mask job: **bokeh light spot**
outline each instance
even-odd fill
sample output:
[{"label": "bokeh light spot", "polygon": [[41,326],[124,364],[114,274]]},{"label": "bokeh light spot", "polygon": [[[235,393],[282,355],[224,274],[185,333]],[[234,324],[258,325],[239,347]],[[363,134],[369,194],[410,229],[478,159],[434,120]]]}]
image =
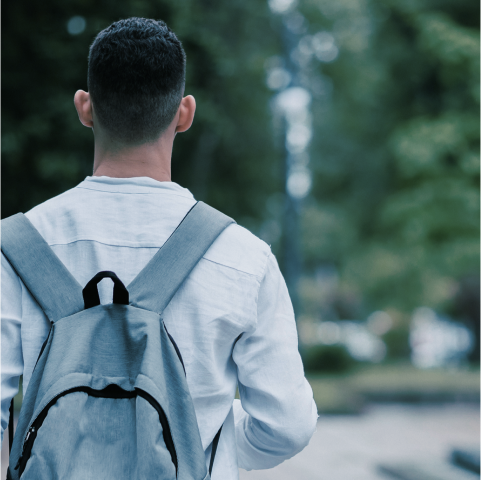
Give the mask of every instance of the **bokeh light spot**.
[{"label": "bokeh light spot", "polygon": [[86,21],[84,17],[80,16],[73,16],[68,20],[67,25],[67,30],[69,34],[73,35],[77,35],[81,33],[85,30],[86,25]]}]

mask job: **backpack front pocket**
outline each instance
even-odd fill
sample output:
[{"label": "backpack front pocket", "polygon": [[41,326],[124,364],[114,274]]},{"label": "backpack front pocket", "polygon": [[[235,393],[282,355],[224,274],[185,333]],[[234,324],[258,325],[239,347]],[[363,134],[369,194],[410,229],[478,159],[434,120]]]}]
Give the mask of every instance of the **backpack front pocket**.
[{"label": "backpack front pocket", "polygon": [[177,458],[169,426],[163,409],[151,396],[140,390],[128,392],[113,384],[103,390],[95,390],[85,387],[79,387],[68,390],[57,396],[43,409],[32,424],[26,436],[22,455],[17,466],[22,479],[49,480],[53,478],[76,480],[99,479],[112,480],[146,478],[156,478],[175,479],[177,471]]}]

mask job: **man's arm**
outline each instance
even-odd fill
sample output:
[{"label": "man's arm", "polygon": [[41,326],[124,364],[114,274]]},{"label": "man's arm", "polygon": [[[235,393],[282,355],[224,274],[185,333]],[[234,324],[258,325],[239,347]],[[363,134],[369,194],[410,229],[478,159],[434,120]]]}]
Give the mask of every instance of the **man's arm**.
[{"label": "man's arm", "polygon": [[259,289],[257,315],[257,325],[254,331],[242,335],[234,347],[233,357],[238,369],[238,379],[241,402],[235,401],[234,409],[239,466],[245,470],[271,468],[301,451],[308,443],[316,428],[317,416],[317,409],[313,399],[312,389],[304,376],[302,363],[298,350],[298,342],[294,314],[286,285],[274,256],[270,254],[267,263],[265,274]]},{"label": "man's arm", "polygon": [[2,253],[1,260],[1,438],[3,442],[3,432],[7,427],[9,419],[9,407],[11,399],[18,393],[19,379],[23,372],[23,359],[21,337],[22,299],[22,289],[20,281],[18,277]]}]

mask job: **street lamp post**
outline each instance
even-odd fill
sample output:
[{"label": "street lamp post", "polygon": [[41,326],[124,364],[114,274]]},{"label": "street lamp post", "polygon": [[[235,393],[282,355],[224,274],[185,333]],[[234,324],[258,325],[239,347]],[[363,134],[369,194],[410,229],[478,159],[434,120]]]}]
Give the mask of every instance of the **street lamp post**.
[{"label": "street lamp post", "polygon": [[309,192],[311,184],[311,175],[308,165],[309,161],[308,146],[312,135],[310,107],[311,95],[301,84],[300,80],[302,68],[295,55],[299,43],[300,25],[305,20],[294,8],[294,0],[270,0],[269,4],[274,13],[281,14],[283,19],[281,28],[284,52],[282,66],[272,69],[271,73],[273,81],[284,79],[282,87],[277,86],[278,92],[275,103],[277,112],[282,117],[284,136],[284,182],[285,194],[283,226],[284,233],[282,257],[286,282],[289,290],[297,319],[301,309],[298,289],[302,266],[300,220],[300,213],[302,200]]}]

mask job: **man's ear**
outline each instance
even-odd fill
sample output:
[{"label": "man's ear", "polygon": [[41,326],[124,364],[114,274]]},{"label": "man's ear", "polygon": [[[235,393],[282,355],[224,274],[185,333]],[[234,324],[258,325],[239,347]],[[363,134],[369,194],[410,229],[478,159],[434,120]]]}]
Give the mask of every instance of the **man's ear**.
[{"label": "man's ear", "polygon": [[85,126],[91,128],[93,127],[93,118],[92,105],[89,93],[82,90],[78,90],[75,94],[74,98],[74,102],[79,118],[80,122]]},{"label": "man's ear", "polygon": [[190,95],[182,98],[179,108],[179,114],[176,128],[174,132],[183,132],[189,129],[192,124],[194,117],[196,107],[196,103],[194,97]]}]

